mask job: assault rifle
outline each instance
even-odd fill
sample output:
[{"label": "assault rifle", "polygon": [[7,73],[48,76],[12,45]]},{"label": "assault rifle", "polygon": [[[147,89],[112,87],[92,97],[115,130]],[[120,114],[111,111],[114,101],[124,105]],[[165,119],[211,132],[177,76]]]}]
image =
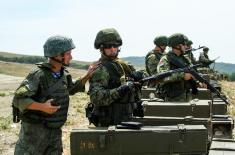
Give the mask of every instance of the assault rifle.
[{"label": "assault rifle", "polygon": [[187,70],[192,68],[193,69],[200,67],[202,67],[202,66],[201,64],[197,64],[189,67],[185,67],[176,69],[161,73],[147,77],[144,78],[139,81],[142,85],[144,82],[151,81],[157,81],[170,76],[175,73],[180,72],[186,72]]},{"label": "assault rifle", "polygon": [[214,93],[222,100],[227,104],[229,104],[229,103],[226,98],[225,96],[221,95],[221,93],[214,87],[205,79],[200,75],[199,74],[194,68],[187,66],[178,60],[173,58],[170,59],[170,60],[172,64],[173,64],[178,67],[182,69],[184,69],[184,71],[193,75],[195,79],[202,83],[205,83],[206,84],[208,89],[213,93]]},{"label": "assault rifle", "polygon": [[206,46],[200,46],[197,48],[188,49],[184,52],[186,53],[191,51],[193,51],[191,52],[196,51],[205,47]]}]

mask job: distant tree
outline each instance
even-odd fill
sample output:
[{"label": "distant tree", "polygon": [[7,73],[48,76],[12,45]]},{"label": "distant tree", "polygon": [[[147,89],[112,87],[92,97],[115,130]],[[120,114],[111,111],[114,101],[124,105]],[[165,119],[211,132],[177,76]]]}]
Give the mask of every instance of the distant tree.
[{"label": "distant tree", "polygon": [[[33,64],[41,62],[45,62],[46,60],[46,58],[45,57],[37,56],[30,56],[14,57],[5,57],[0,55],[0,61],[12,62],[23,63],[29,64]],[[73,62],[72,62],[70,66],[77,69],[88,69],[89,67],[89,65],[87,64],[80,64]]]},{"label": "distant tree", "polygon": [[229,78],[231,81],[235,81],[235,72],[234,72],[230,74]]}]

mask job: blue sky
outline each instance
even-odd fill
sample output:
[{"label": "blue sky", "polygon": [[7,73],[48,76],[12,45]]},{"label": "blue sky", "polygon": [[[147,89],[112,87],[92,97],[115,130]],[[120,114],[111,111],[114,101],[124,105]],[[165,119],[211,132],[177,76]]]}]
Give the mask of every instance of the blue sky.
[{"label": "blue sky", "polygon": [[[43,55],[43,45],[47,38],[52,35],[59,34],[66,35],[73,38],[77,48],[73,52],[74,60],[93,61],[98,59],[100,55],[94,48],[94,40],[97,33],[100,29],[111,27],[117,28],[123,40],[123,45],[120,53],[120,57],[133,56],[143,56],[154,47],[153,40],[156,35],[170,35],[177,32],[185,33],[194,43],[195,48],[201,45],[205,45],[210,48],[209,55],[212,59],[220,56],[219,62],[235,63],[235,50],[233,49],[235,32],[235,0],[139,0],[60,0],[13,0],[4,1],[0,0],[0,17],[1,21],[0,28],[0,51],[10,52],[22,54],[39,55]],[[196,51],[196,56],[199,54]]]}]

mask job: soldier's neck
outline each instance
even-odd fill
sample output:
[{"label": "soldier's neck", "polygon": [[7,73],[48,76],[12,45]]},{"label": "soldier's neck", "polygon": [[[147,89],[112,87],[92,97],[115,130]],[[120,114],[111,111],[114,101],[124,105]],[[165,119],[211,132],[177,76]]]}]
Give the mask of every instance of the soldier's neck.
[{"label": "soldier's neck", "polygon": [[55,61],[49,61],[50,65],[51,63],[51,68],[52,72],[59,72],[62,68],[62,64]]}]

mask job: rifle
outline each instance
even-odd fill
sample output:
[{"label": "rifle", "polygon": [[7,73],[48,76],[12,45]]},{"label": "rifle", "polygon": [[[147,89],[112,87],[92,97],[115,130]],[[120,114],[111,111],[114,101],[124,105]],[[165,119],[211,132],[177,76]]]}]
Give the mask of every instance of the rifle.
[{"label": "rifle", "polygon": [[181,62],[176,59],[171,58],[171,63],[175,65],[176,66],[180,67],[180,68],[184,69],[184,71],[189,73],[193,75],[195,79],[197,79],[199,82],[204,83],[206,84],[208,89],[213,93],[214,93],[222,100],[227,104],[229,104],[229,103],[225,97],[221,95],[221,93],[215,88],[205,79],[197,73],[195,69],[189,66],[187,66]]},{"label": "rifle", "polygon": [[197,48],[188,49],[184,52],[186,53],[192,51],[196,51],[205,47],[206,46],[200,46]]},{"label": "rifle", "polygon": [[203,66],[200,64],[195,64],[197,65],[193,65],[189,67],[185,67],[176,69],[161,73],[147,77],[144,78],[139,81],[142,85],[144,82],[151,81],[157,81],[172,75],[173,74],[179,72],[184,72],[188,70],[189,68],[191,69],[192,67],[192,69]]},{"label": "rifle", "polygon": [[[215,59],[211,60],[210,59],[208,63],[203,63],[205,64],[201,63],[202,65],[202,67],[207,67],[213,63],[215,63],[216,60],[220,58],[221,57],[216,57]],[[214,69],[214,66],[213,67]]]}]

